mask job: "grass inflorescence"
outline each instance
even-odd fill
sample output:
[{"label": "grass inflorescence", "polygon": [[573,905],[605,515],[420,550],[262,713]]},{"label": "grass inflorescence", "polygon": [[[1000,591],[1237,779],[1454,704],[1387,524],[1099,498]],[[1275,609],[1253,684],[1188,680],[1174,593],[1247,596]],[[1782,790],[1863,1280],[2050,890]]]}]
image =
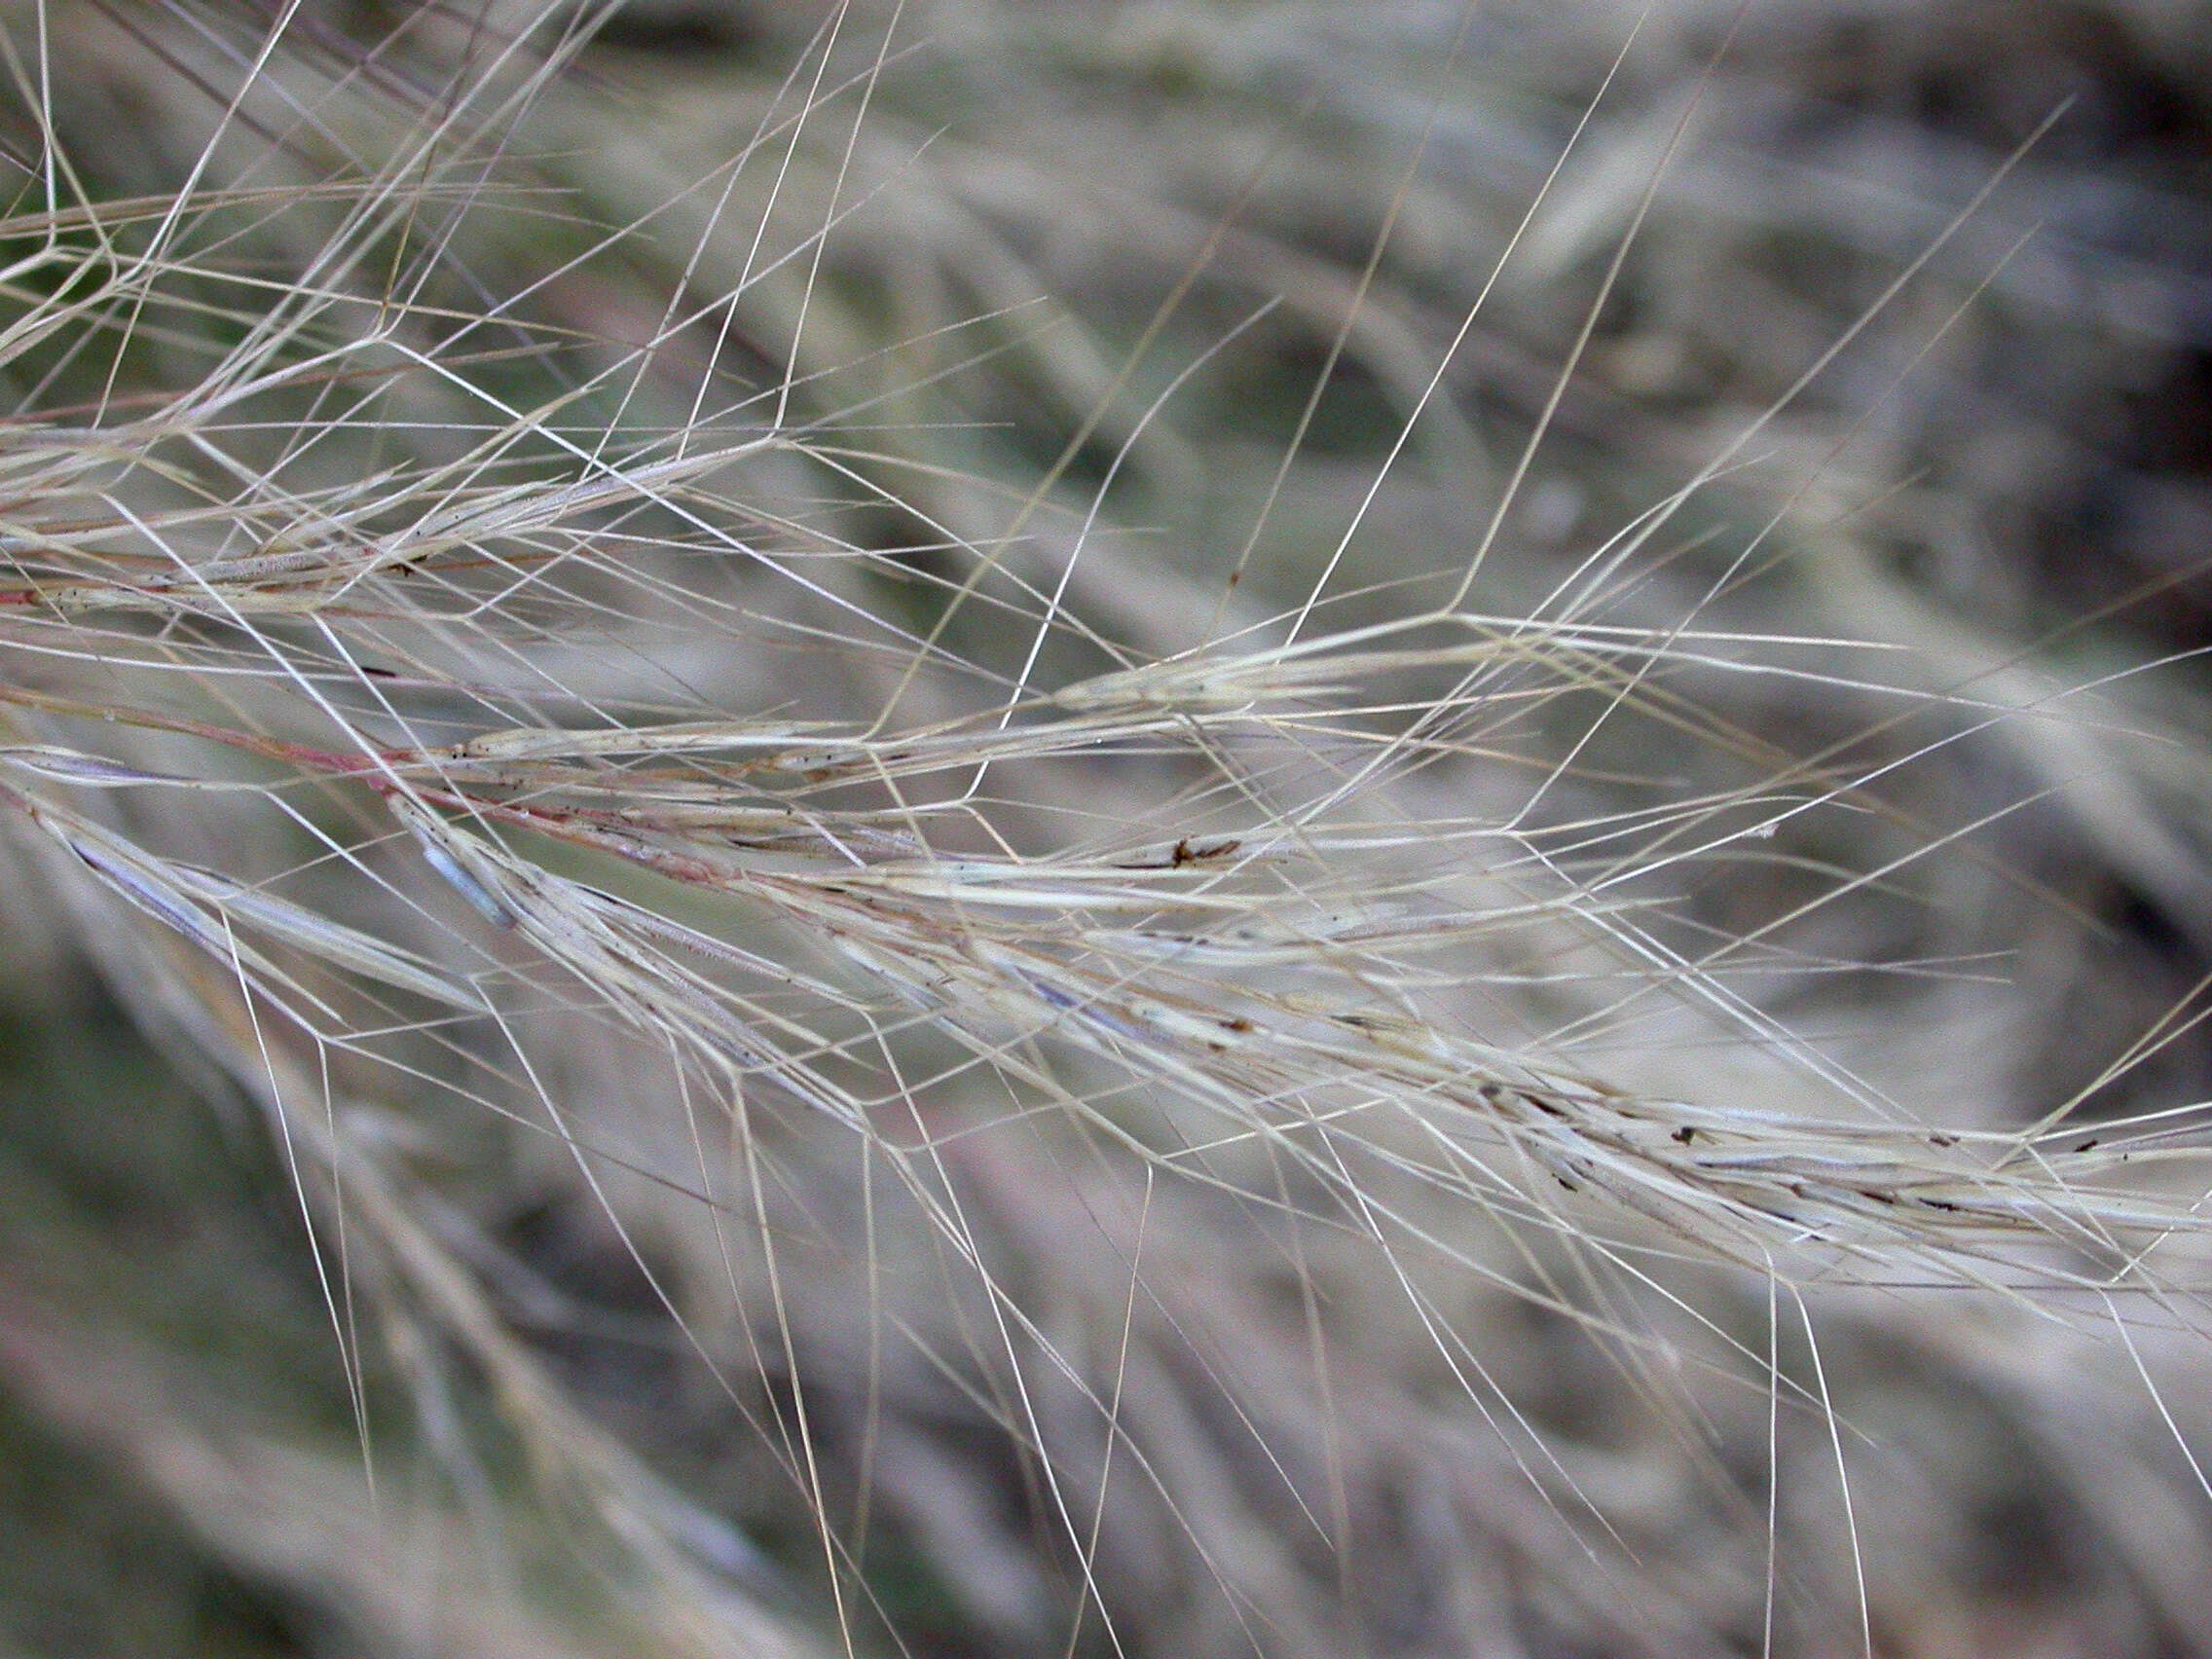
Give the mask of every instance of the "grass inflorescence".
[{"label": "grass inflorescence", "polygon": [[[2035,1626],[2187,1643],[2206,1634],[2174,1573],[2212,1546],[2176,1378],[2199,1372],[2200,1115],[2151,1087],[2196,1031],[2201,982],[2072,1071],[2026,1068],[2041,966],[2100,934],[2016,830],[2089,849],[2192,938],[2206,871],[2186,809],[2204,771],[2186,682],[2119,622],[2157,577],[2061,621],[1951,613],[1898,549],[1939,509],[1900,432],[1919,384],[2034,261],[2005,193],[2036,191],[2046,109],[1953,193],[1811,228],[1867,263],[1806,280],[1724,359],[1686,290],[1701,131],[1762,39],[1696,43],[1678,97],[1651,84],[1687,22],[1581,18],[1567,65],[1511,58],[1476,16],[1380,6],[1367,39],[1306,8],[1122,7],[1104,33],[1051,6],[619,15],[588,9],[44,4],[5,14],[16,196],[0,231],[0,786],[17,932],[91,968],[179,1083],[70,1114],[214,1113],[262,1187],[215,1211],[296,1275],[270,1305],[322,1309],[298,1390],[210,1392],[193,1347],[23,1245],[0,1257],[0,1381],[328,1641],[400,1651],[1845,1651]],[[165,1216],[214,1203],[117,1152],[104,1181]],[[2014,1587],[1982,1560],[2004,1523],[2041,1541]],[[2128,1478],[2171,1512],[2155,1539],[2109,1507]]]}]

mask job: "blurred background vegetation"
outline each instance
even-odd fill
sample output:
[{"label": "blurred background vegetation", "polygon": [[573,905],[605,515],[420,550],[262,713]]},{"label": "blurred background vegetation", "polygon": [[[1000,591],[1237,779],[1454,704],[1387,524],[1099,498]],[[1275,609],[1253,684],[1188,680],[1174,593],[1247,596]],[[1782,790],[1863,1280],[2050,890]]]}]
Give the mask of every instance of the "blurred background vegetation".
[{"label": "blurred background vegetation", "polygon": [[[1641,913],[1671,961],[1725,953],[1742,1009],[1719,1020],[1639,991],[1641,970],[1507,940],[1477,988],[1485,1041],[1559,1053],[1628,1090],[1798,1108],[1775,1053],[1817,1053],[1951,1131],[2018,1130],[2064,1107],[2080,1142],[2207,1098],[2212,802],[2212,11],[2187,0],[1480,4],[1272,0],[636,0],[620,8],[10,0],[12,248],[38,244],[50,140],[92,203],[227,191],[192,233],[236,285],[192,277],[146,318],[17,343],[7,368],[16,429],[87,429],[196,382],[255,327],[258,284],[313,285],[347,201],[484,85],[517,89],[465,189],[444,173],[388,250],[431,358],[532,422],[503,477],[673,432],[744,430],[773,403],[819,441],[746,475],[781,556],[858,561],[728,661],[682,603],[580,634],[549,604],[531,659],[585,702],[649,657],[678,714],[690,696],[863,724],[903,694],[934,716],[965,706],[846,615],[889,617],[1005,683],[1027,673],[1005,608],[949,603],[983,547],[1085,623],[1045,642],[1039,685],[1298,616],[1340,630],[1447,603],[1469,568],[1479,611],[1768,642],[1651,674],[1652,719],[1605,719],[1606,686],[1550,700],[1403,788],[1405,821],[1525,820],[1555,835],[1562,880]],[[608,1157],[607,1186],[458,1086],[409,1095],[397,1067],[323,1149],[262,1099],[204,986],[100,895],[77,895],[11,823],[0,1030],[0,1640],[20,1653],[1491,1654],[2212,1653],[2212,1514],[2192,1459],[2212,1451],[2212,1354],[2185,1278],[2119,1341],[2109,1312],[1838,1286],[1771,1340],[1803,1395],[1779,1414],[1700,1346],[1714,1334],[1765,1353],[1770,1284],[1699,1263],[1651,1287],[1562,1280],[1583,1320],[1507,1287],[1514,1245],[1468,1241],[1502,1276],[1447,1289],[1449,1341],[1398,1291],[1405,1265],[1326,1229],[1283,1242],[1249,1194],[1095,1173],[1063,1142],[964,1141],[958,1174],[981,1293],[860,1152],[779,1119],[760,1230],[790,1252],[774,1296],[735,1294],[660,1169],[648,1063],[579,1022],[539,1049]],[[473,405],[425,375],[334,418],[313,476],[374,480],[459,454]],[[1814,793],[1853,779],[1846,810],[1789,819],[1723,860],[1671,861],[1669,803]],[[1054,783],[1077,829],[1117,815],[1140,754]],[[282,432],[332,406],[307,391],[236,434],[303,491]],[[1133,1426],[1112,1504],[1079,1408],[1110,1395]],[[240,831],[147,810],[127,826],[209,863]],[[987,1359],[1011,1315],[1083,1375]],[[1617,558],[1609,540],[1718,461],[1719,473]],[[72,279],[32,270],[0,296],[27,315]],[[38,639],[9,620],[6,673],[36,689]],[[690,534],[667,510],[614,522],[640,543]],[[269,867],[307,870],[317,851],[272,840]],[[124,262],[155,215],[115,211]],[[1050,797],[1008,833],[1057,834]]]}]

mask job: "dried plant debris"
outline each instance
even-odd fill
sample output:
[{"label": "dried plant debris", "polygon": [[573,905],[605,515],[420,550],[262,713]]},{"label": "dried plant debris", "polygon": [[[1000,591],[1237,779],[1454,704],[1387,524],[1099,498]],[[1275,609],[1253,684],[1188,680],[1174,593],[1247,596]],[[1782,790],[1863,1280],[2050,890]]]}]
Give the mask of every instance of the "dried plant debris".
[{"label": "dried plant debris", "polygon": [[0,803],[11,1008],[0,1046],[0,1442],[14,1556],[64,1560],[65,1592],[2,1579],[8,1641],[49,1651],[1196,1654],[2212,1652],[2204,1122],[2212,917],[2195,407],[2210,37],[2169,8],[1663,8],[1149,4],[22,4],[1,11]]}]

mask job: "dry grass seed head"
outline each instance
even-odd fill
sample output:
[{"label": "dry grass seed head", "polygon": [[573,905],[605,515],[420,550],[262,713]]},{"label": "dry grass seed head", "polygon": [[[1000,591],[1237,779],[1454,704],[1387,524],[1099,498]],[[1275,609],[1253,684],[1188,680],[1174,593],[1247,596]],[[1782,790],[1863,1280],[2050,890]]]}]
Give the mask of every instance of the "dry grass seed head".
[{"label": "dry grass seed head", "polygon": [[[7,807],[166,940],[160,971],[94,932],[126,995],[146,976],[280,1130],[315,1225],[337,1229],[426,1424],[459,1367],[481,1375],[535,1467],[580,1482],[655,1585],[719,1620],[684,1516],[496,1309],[501,1214],[534,1191],[588,1196],[669,1342],[795,1492],[851,1628],[869,1629],[868,1503],[1005,1642],[1061,1641],[1070,1607],[1148,1648],[1178,1640],[1145,1608],[1202,1610],[1207,1641],[1325,1652],[1352,1627],[1421,1640],[1364,1573],[1395,1552],[1414,1585],[1489,1584],[1421,1616],[1462,1634],[1502,1616],[1501,1562],[1538,1556],[1564,1620],[1685,1652],[1758,1580],[1638,1601],[1637,1548],[1665,1530],[1587,1450],[1529,1416],[1498,1309],[1522,1303],[1567,1362],[1619,1376],[1641,1434],[1672,1444],[1742,1511],[1722,1456],[1759,1439],[1748,1398],[1847,1441],[1811,1315],[1786,1335],[1797,1285],[1984,1287],[2048,1312],[2189,1326],[2175,1283],[2197,1249],[2188,1150],[2153,1121],[2104,1143],[1926,1121],[1799,1039],[1733,976],[1771,933],[1931,858],[1925,825],[1872,870],[1826,868],[1798,909],[1704,949],[1650,891],[1681,871],[1738,867],[1797,820],[1878,810],[1884,778],[1950,738],[1792,766],[1700,702],[1734,682],[2041,733],[2052,698],[1953,671],[1936,693],[1898,682],[1832,630],[1639,613],[1680,552],[1646,558],[1710,492],[1679,492],[1524,609],[1459,605],[1455,562],[1408,593],[1333,561],[1219,595],[1109,533],[1073,484],[1006,490],[983,425],[921,420],[910,388],[1011,351],[1136,479],[1189,483],[1193,462],[1087,329],[1025,319],[1038,270],[1008,227],[1100,210],[1032,156],[982,165],[875,110],[884,45],[839,14],[781,75],[693,125],[699,159],[619,128],[550,21],[429,13],[371,55],[300,7],[264,35],[194,9],[119,22],[75,7],[10,37],[41,162],[0,355],[19,390],[0,505]],[[1361,288],[1293,236],[1161,200],[1138,223],[1163,270],[1198,248],[1379,377],[1403,421],[1430,403],[1419,269]],[[66,168],[85,111],[48,97],[45,58],[101,51],[158,93],[192,164],[175,194],[110,203]],[[1666,1000],[1765,1055],[1755,1092],[1623,1087],[1546,1033],[1624,1030]],[[1573,176],[1528,259],[1566,272],[1581,224],[1620,229],[1617,184]],[[994,1535],[943,1424],[1001,1437],[1006,1493],[1040,1536]],[[435,1124],[456,1108],[514,1124],[504,1169],[441,1176]],[[1604,770],[1637,744],[1722,758],[1688,791]],[[1393,196],[1392,248],[1458,235],[1441,184]],[[1470,474],[1481,446],[1443,410],[1416,430]],[[1593,1588],[1570,1584],[1556,1527],[1609,1564]],[[362,1393],[373,1371],[334,1290],[331,1312]],[[577,327],[592,305],[641,312],[600,340]],[[1472,336],[1543,405],[1545,378]],[[1653,1017],[1660,1059],[1696,1022]],[[1298,510],[1285,469],[1265,510]]]}]

